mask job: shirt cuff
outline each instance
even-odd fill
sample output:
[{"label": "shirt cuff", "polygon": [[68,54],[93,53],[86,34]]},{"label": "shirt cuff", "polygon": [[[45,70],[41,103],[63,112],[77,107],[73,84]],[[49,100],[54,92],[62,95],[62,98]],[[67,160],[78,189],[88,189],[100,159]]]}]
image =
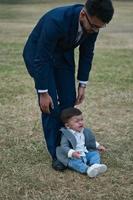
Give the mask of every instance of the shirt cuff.
[{"label": "shirt cuff", "polygon": [[44,90],[38,90],[38,93],[44,93],[48,92],[48,89]]},{"label": "shirt cuff", "polygon": [[96,147],[97,149],[100,145],[101,144],[96,141]]},{"label": "shirt cuff", "polygon": [[84,84],[86,84],[87,86],[88,81],[83,81],[79,80],[79,83]]},{"label": "shirt cuff", "polygon": [[72,153],[76,152],[74,151],[76,150],[70,149],[68,152],[68,158],[71,158],[72,157]]}]

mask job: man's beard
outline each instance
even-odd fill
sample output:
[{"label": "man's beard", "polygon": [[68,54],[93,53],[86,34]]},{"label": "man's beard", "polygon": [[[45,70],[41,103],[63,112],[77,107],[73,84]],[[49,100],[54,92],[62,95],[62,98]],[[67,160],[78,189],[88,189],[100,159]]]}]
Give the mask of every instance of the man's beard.
[{"label": "man's beard", "polygon": [[80,24],[82,28],[83,31],[83,35],[84,34],[86,35],[96,32],[92,30],[88,31],[87,30],[84,26],[83,22],[81,21],[80,20]]}]

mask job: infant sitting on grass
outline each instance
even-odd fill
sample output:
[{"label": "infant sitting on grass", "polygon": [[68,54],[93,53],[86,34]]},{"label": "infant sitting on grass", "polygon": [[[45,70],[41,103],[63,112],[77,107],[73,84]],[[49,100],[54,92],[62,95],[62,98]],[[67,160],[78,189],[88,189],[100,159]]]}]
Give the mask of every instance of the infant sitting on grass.
[{"label": "infant sitting on grass", "polygon": [[95,140],[95,136],[94,135],[91,131],[90,129],[84,127],[84,122],[83,118],[82,113],[79,109],[75,108],[67,108],[62,111],[61,115],[61,119],[64,124],[65,127],[61,129],[62,134],[60,147],[59,145],[56,150],[57,158],[59,161],[67,167],[81,173],[86,173],[90,178],[95,177],[102,173],[103,173],[107,170],[107,166],[105,164],[101,164],[100,161],[100,155],[99,151],[105,152],[106,151],[105,147],[101,145]]}]

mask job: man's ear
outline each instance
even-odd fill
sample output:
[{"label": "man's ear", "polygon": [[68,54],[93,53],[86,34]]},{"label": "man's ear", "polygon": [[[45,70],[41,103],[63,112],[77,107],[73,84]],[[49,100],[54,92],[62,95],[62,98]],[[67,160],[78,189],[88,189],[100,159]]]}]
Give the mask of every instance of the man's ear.
[{"label": "man's ear", "polygon": [[85,16],[85,13],[83,8],[80,13],[80,16],[83,17]]},{"label": "man's ear", "polygon": [[84,20],[85,15],[84,10],[83,8],[80,12],[79,20],[80,18],[80,20]]}]

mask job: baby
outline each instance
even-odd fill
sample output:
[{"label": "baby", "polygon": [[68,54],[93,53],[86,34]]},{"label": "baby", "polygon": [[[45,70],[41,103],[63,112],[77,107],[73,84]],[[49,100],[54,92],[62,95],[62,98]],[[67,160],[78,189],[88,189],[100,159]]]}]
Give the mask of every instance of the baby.
[{"label": "baby", "polygon": [[61,129],[62,134],[60,147],[59,145],[56,150],[57,158],[60,162],[69,168],[81,173],[86,173],[90,178],[95,177],[102,173],[103,173],[107,170],[107,166],[105,164],[101,164],[100,161],[100,155],[99,151],[105,152],[106,148],[98,143],[95,139],[95,137],[93,133],[92,133],[90,129],[84,127],[84,122],[83,118],[82,113],[79,109],[75,108],[68,108],[64,110],[63,110],[61,114],[61,119],[64,124],[65,127]]}]

